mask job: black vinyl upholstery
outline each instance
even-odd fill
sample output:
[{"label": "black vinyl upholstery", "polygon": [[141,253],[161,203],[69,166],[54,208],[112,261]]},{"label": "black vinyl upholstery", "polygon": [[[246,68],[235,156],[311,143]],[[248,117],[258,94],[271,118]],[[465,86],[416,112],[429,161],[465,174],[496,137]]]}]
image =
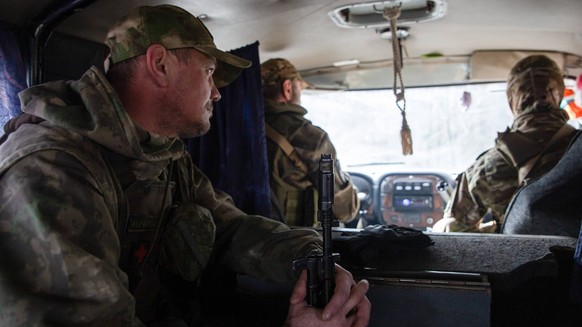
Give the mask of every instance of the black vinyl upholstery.
[{"label": "black vinyl upholstery", "polygon": [[506,212],[502,233],[507,234],[561,235],[577,238],[580,232],[582,213],[582,132],[578,132],[571,141],[570,147],[555,167],[546,174],[521,188],[514,196]]}]

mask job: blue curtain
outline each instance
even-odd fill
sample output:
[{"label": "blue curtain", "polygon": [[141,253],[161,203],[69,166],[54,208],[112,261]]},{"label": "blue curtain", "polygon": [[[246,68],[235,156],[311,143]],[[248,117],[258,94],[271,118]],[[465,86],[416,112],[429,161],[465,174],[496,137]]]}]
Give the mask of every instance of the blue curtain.
[{"label": "blue curtain", "polygon": [[574,304],[582,305],[582,227],[581,227],[574,258],[573,270],[573,274],[571,284],[571,299]]},{"label": "blue curtain", "polygon": [[[20,114],[20,102],[17,94],[26,87],[26,75],[25,68],[16,35],[12,31],[0,30],[0,67],[1,71],[0,76],[0,127],[4,125],[9,119]],[[0,135],[4,133],[1,131]]]},{"label": "blue curtain", "polygon": [[215,188],[225,191],[232,196],[237,207],[249,214],[255,214],[271,217],[269,178],[266,151],[266,141],[264,129],[264,117],[258,49],[260,43],[256,42],[230,52],[253,62],[252,66],[244,71],[239,78],[229,85],[219,90],[223,98],[214,105],[214,112],[211,121],[211,130],[205,135],[198,138],[186,140],[189,151],[196,165],[209,177]]}]

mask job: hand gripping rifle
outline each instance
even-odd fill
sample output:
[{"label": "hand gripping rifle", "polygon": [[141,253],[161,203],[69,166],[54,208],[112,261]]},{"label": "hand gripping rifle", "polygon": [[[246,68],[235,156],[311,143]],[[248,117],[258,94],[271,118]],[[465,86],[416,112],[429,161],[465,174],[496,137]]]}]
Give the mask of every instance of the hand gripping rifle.
[{"label": "hand gripping rifle", "polygon": [[306,300],[308,304],[317,307],[322,308],[328,303],[332,296],[335,285],[335,262],[339,260],[339,253],[332,253],[332,227],[335,222],[332,206],[334,202],[334,184],[333,161],[330,154],[322,154],[319,164],[319,197],[318,218],[321,224],[323,232],[323,254],[313,255],[293,261],[293,270],[298,273],[305,269],[307,270],[308,279],[307,284],[307,295]]}]

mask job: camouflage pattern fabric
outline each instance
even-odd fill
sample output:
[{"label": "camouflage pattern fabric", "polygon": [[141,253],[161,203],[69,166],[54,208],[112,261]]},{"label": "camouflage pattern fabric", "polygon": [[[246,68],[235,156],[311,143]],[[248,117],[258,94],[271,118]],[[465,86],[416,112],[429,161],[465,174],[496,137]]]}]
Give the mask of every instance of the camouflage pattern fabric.
[{"label": "camouflage pattern fabric", "polygon": [[[33,116],[9,124],[8,135],[0,146],[0,198],[3,204],[0,209],[0,326],[76,325],[99,326],[140,326],[144,324],[136,314],[136,308],[143,299],[130,294],[128,276],[120,267],[120,245],[124,241],[117,235],[124,229],[122,222],[128,218],[125,205],[102,153],[109,151],[126,158],[132,179],[143,181],[164,182],[168,177],[168,167],[173,161],[183,177],[174,185],[181,197],[203,208],[216,227],[214,237],[221,246],[218,260],[239,272],[274,281],[293,281],[292,260],[321,249],[320,238],[314,231],[305,229],[291,230],[285,225],[263,217],[250,216],[237,209],[228,195],[214,188],[208,179],[192,163],[180,139],[161,137],[138,128],[125,113],[118,98],[101,71],[93,67],[78,81],[48,83],[30,88],[20,94],[24,112]],[[196,273],[180,270],[168,256],[159,260],[162,266],[194,278]],[[203,234],[191,236],[213,239],[212,228],[193,232]]]},{"label": "camouflage pattern fabric", "polygon": [[302,78],[300,74],[292,63],[286,59],[282,58],[274,58],[268,60],[261,64],[261,81],[263,87],[273,87],[282,83],[286,80],[296,80],[300,81],[303,89],[314,87]]},{"label": "camouflage pattern fabric", "polygon": [[509,74],[506,91],[509,104],[515,116],[527,111],[534,107],[538,110],[550,110],[553,108],[558,108],[564,95],[564,81],[561,70],[555,62],[545,55],[531,55],[520,60],[513,66]]},{"label": "camouflage pattern fabric", "polygon": [[300,73],[296,70],[295,66],[291,64],[288,60],[281,58],[276,58],[268,60],[261,65],[261,69],[262,85],[265,86],[274,85],[282,83],[284,80],[289,79],[291,80],[296,79],[302,80]]},{"label": "camouflage pattern fabric", "polygon": [[[457,177],[457,185],[444,213],[444,218],[452,218],[456,219],[449,226],[451,232],[496,232],[497,225],[480,225],[485,215],[491,215],[499,227],[503,223],[505,212],[513,195],[518,190],[518,170],[496,146],[485,152],[464,172]],[[560,110],[547,111],[544,107],[542,111],[536,105],[525,109],[523,113],[515,118],[514,122],[507,133],[521,132],[532,140],[538,152],[542,151],[555,133],[566,124],[567,119]],[[530,175],[534,178],[540,176],[550,170],[558,161],[567,149],[570,138],[565,138],[554,150],[543,154],[538,161],[542,164],[535,166]]]},{"label": "camouflage pattern fabric", "polygon": [[[297,168],[278,145],[269,139],[267,143],[271,187],[284,211],[287,225],[296,225],[298,220],[304,217],[297,217],[297,211],[311,204],[305,203],[304,196],[298,195],[310,187],[318,189],[319,161],[322,153],[329,153],[335,161],[334,174],[334,185],[335,195],[333,211],[337,220],[344,222],[349,222],[356,216],[359,205],[356,189],[352,183],[348,174],[342,171],[335,149],[326,132],[303,117],[307,112],[305,108],[291,103],[279,103],[269,100],[265,100],[265,118],[267,123],[288,140],[304,163],[308,166],[309,171],[307,174]],[[308,218],[308,225],[317,224],[317,217]]]},{"label": "camouflage pattern fabric", "polygon": [[[200,276],[210,257],[215,241],[215,231],[216,227],[212,219],[212,215],[209,210],[194,203],[185,202],[187,203],[179,203],[172,213],[170,222],[165,231],[161,256],[161,260],[168,269],[188,281],[194,281]],[[198,233],[199,237],[194,238],[193,235],[197,235]]]},{"label": "camouflage pattern fabric", "polygon": [[250,67],[250,61],[220,50],[214,44],[213,37],[201,20],[181,8],[170,5],[162,5],[158,6],[140,6],[122,18],[109,30],[105,42],[111,50],[106,67],[113,64],[144,54],[151,44],[162,44],[166,49],[193,48],[218,60],[217,68],[214,76],[217,87],[222,87],[230,83],[241,73],[244,68]]}]

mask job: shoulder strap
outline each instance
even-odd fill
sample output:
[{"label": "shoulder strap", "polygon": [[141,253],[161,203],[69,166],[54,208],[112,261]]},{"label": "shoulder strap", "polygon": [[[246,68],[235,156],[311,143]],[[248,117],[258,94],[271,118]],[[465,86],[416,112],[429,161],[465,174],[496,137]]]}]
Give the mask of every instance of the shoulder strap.
[{"label": "shoulder strap", "polygon": [[497,146],[500,151],[507,155],[511,162],[518,170],[518,185],[528,178],[532,170],[536,165],[541,156],[554,146],[558,142],[571,134],[575,129],[568,124],[564,124],[552,137],[546,145],[541,151],[537,148],[521,133],[505,133],[499,137]]},{"label": "shoulder strap", "polygon": [[548,143],[545,148],[541,151],[533,158],[528,161],[524,166],[520,168],[519,175],[519,181],[520,183],[528,178],[530,173],[535,166],[539,158],[550,149],[559,141],[570,135],[570,134],[576,130],[573,127],[566,123],[553,136]]},{"label": "shoulder strap", "polygon": [[304,162],[300,159],[296,152],[294,147],[289,143],[287,139],[273,128],[267,124],[265,124],[265,129],[267,137],[278,145],[294,164],[296,168],[302,171],[307,173],[308,169]]},{"label": "shoulder strap", "polygon": [[514,167],[519,168],[527,161],[539,154],[540,150],[536,143],[530,139],[520,131],[511,132],[508,130],[502,133],[498,133],[498,136],[496,144],[497,149],[504,153],[509,161]]}]

